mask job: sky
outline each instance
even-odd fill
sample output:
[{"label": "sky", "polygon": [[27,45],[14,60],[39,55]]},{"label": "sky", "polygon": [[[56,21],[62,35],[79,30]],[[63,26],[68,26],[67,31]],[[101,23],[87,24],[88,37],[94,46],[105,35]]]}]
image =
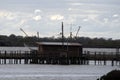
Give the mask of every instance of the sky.
[{"label": "sky", "polygon": [[66,37],[68,37],[70,33],[70,31],[72,32],[73,36],[75,36],[79,26],[81,26],[80,30],[78,34],[79,37],[101,38],[102,37],[108,39],[110,38],[115,39],[120,39],[120,0],[0,0],[0,35],[11,35],[9,34],[21,35],[25,36],[25,34],[19,29],[21,28],[30,36],[36,36],[38,31],[41,38],[42,37],[49,37],[53,36],[56,37],[60,37],[61,29],[61,22],[64,22],[64,33]]}]

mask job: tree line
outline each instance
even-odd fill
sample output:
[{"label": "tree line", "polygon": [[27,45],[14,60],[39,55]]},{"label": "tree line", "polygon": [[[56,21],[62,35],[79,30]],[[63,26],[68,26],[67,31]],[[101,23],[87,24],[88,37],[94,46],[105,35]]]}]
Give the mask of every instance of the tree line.
[{"label": "tree line", "polygon": [[[36,44],[34,43],[39,42],[61,42],[62,40],[62,38],[60,37],[54,38],[56,37],[47,37],[39,38],[35,36],[28,37],[18,36],[17,36],[13,34],[12,34],[8,36],[4,35],[0,35],[0,46],[25,46],[25,44],[26,44],[30,46],[36,46]],[[67,42],[77,42],[83,45],[83,47],[98,48],[113,48],[120,47],[120,39],[114,40],[111,38],[107,39],[103,38],[96,38],[82,37],[72,37],[74,38],[67,37],[69,38],[64,37],[64,41]]]}]

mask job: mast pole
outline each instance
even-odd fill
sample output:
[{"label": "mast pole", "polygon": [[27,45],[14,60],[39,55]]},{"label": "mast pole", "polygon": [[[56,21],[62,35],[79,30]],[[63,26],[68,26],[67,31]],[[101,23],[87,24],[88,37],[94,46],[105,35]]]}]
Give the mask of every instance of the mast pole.
[{"label": "mast pole", "polygon": [[62,44],[64,47],[64,26],[62,21]]}]

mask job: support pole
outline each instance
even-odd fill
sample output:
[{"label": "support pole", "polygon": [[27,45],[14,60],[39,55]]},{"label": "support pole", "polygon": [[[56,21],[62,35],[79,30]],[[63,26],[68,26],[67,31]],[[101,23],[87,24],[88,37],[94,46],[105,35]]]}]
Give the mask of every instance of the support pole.
[{"label": "support pole", "polygon": [[62,21],[62,44],[64,47],[64,26]]}]

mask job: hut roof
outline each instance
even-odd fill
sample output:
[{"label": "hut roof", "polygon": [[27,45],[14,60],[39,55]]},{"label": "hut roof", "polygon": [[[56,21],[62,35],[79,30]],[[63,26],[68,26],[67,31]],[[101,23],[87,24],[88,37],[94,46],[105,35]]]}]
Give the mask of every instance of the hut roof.
[{"label": "hut roof", "polygon": [[[63,45],[63,43],[61,42],[37,42],[38,45]],[[76,43],[64,42],[64,45],[67,46],[67,45],[70,46],[83,46],[79,43]]]}]

